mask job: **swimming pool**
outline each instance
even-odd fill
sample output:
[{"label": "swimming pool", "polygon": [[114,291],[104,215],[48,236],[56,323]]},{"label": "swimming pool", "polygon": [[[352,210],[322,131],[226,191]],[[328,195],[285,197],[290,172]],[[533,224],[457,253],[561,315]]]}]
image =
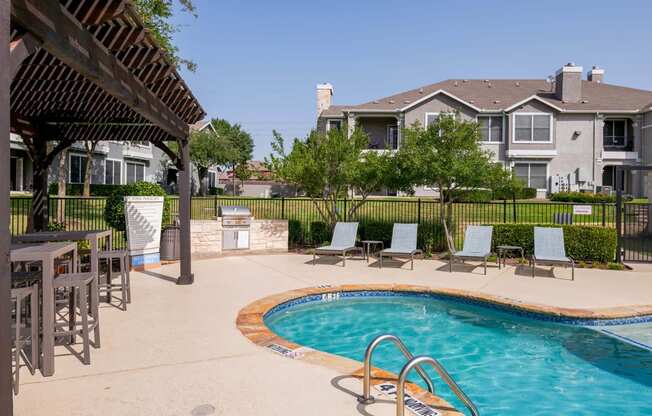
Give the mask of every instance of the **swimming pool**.
[{"label": "swimming pool", "polygon": [[[293,342],[319,350],[362,361],[365,348],[372,339],[383,333],[391,333],[400,337],[415,355],[431,355],[442,363],[484,415],[652,415],[652,352],[619,341],[587,328],[537,320],[482,306],[430,296],[404,293],[373,293],[362,296],[332,297],[330,301],[294,301],[272,309],[265,317],[265,323],[273,332]],[[385,344],[374,352],[374,365],[398,373],[406,360],[392,345]],[[428,367],[437,389],[437,393],[460,409],[465,408]],[[411,380],[418,381],[414,374]]]}]

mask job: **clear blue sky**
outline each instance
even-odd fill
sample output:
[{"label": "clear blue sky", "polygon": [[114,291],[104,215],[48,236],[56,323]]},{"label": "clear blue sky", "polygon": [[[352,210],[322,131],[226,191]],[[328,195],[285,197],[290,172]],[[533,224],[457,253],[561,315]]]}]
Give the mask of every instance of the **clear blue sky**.
[{"label": "clear blue sky", "polygon": [[334,104],[355,104],[450,78],[545,78],[566,62],[572,61],[588,70],[594,63],[605,68],[606,82],[652,90],[652,1],[466,1],[392,1],[376,0],[284,1],[196,0],[199,15],[197,19],[179,14],[175,20],[184,26],[175,38],[182,55],[195,61],[199,67],[196,73],[183,72],[184,77],[210,116],[241,123],[254,137],[256,147],[254,157],[260,159],[269,154],[272,129],[280,131],[287,140],[298,136],[303,137],[315,124],[315,85],[320,82],[331,82],[335,88]]}]

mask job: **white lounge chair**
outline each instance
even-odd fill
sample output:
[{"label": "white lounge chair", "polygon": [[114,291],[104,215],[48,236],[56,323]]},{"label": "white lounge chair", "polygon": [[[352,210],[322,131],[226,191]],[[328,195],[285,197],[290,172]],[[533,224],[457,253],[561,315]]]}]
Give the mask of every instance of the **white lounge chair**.
[{"label": "white lounge chair", "polygon": [[380,251],[379,256],[379,267],[382,268],[383,261],[383,257],[409,257],[411,261],[411,270],[413,270],[413,265],[414,255],[422,251],[417,249],[417,238],[418,224],[393,224],[393,230],[391,244],[389,248]]},{"label": "white lounge chair", "polygon": [[318,255],[341,255],[343,258],[343,267],[345,266],[347,253],[351,251],[361,250],[360,247],[355,246],[358,224],[357,222],[337,222],[335,227],[330,245],[320,247],[315,249],[313,253],[313,265],[315,265],[316,257]]},{"label": "white lounge chair", "polygon": [[487,258],[492,254],[491,250],[493,226],[468,226],[466,229],[464,243],[462,251],[456,251],[453,242],[452,237],[447,234],[447,240],[449,245],[449,249],[451,253],[449,263],[449,272],[452,272],[452,264],[455,259],[463,260],[479,260],[483,261],[484,267],[484,274],[487,275]]},{"label": "white lounge chair", "polygon": [[535,269],[537,263],[544,265],[555,265],[562,264],[566,266],[570,264],[572,268],[572,280],[574,280],[574,262],[572,258],[566,255],[564,241],[563,228],[541,227],[534,227],[534,254],[531,258],[531,265],[532,277],[535,277]]}]

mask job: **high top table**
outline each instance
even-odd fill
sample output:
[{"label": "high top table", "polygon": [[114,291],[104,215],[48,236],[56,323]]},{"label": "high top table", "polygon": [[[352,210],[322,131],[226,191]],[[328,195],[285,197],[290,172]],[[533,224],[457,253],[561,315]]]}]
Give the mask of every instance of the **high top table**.
[{"label": "high top table", "polygon": [[[91,241],[91,273],[96,277],[92,283],[91,294],[92,300],[97,304],[99,301],[99,291],[98,287],[99,281],[99,247],[102,239],[107,239],[107,250],[112,250],[112,230],[92,230],[70,231],[38,232],[24,234],[14,237],[15,241],[27,243],[38,242],[71,241]],[[93,316],[95,320],[96,324],[94,328],[94,346],[99,349],[100,345],[99,321],[99,317]]]},{"label": "high top table", "polygon": [[41,373],[45,376],[50,376],[54,374],[54,345],[55,307],[53,283],[55,278],[55,260],[60,257],[72,253],[73,259],[72,272],[75,272],[77,261],[77,247],[76,243],[70,242],[52,242],[40,244],[12,244],[10,248],[10,262],[42,262],[42,293],[43,317],[42,321],[43,329],[43,337],[41,345],[41,350],[43,354],[40,367]]}]

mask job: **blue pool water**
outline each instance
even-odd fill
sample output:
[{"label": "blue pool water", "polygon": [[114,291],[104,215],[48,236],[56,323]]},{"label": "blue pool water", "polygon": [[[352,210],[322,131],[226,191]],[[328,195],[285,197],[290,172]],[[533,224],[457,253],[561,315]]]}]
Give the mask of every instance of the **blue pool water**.
[{"label": "blue pool water", "polygon": [[[275,333],[289,340],[309,347],[362,361],[365,348],[372,339],[383,333],[391,333],[400,337],[415,355],[429,355],[439,360],[478,407],[482,415],[652,415],[652,352],[619,341],[590,329],[535,320],[487,308],[452,301],[410,296],[344,298],[328,302],[312,302],[280,310],[266,317],[265,322]],[[388,344],[378,348],[374,354],[374,365],[398,373],[405,361],[402,355]],[[436,385],[437,393],[450,401],[459,409],[465,408],[437,377],[435,372],[428,369]]]}]

